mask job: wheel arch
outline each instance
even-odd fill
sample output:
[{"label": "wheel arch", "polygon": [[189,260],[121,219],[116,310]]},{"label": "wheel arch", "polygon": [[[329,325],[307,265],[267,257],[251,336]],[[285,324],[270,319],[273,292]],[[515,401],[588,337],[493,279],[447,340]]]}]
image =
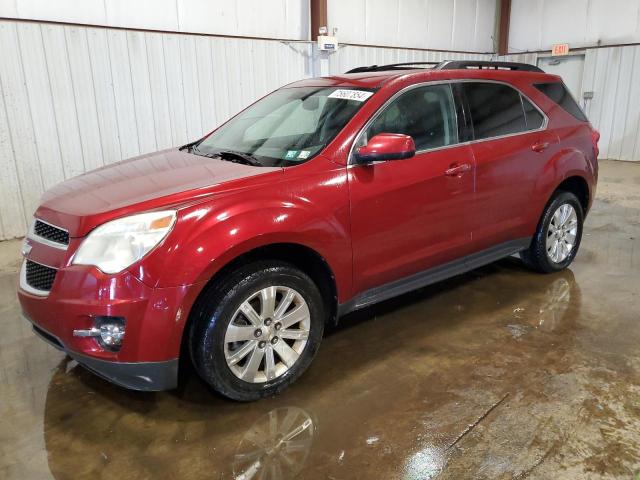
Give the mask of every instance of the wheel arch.
[{"label": "wheel arch", "polygon": [[207,286],[220,280],[223,276],[227,275],[239,265],[257,261],[273,260],[287,262],[309,275],[320,290],[330,313],[329,318],[333,319],[337,311],[338,295],[335,275],[326,259],[320,253],[308,246],[298,243],[281,242],[272,243],[253,248],[237,256],[228,262],[217,271],[207,283]]},{"label": "wheel arch", "polygon": [[561,149],[548,160],[538,180],[538,191],[546,193],[546,200],[543,206],[543,211],[556,193],[560,190],[572,192],[578,197],[586,215],[593,201],[593,192],[595,188],[596,174],[589,160],[582,150],[574,147],[570,147]]},{"label": "wheel arch", "polygon": [[536,227],[538,226],[546,209],[559,191],[567,191],[575,194],[579,200],[582,207],[585,218],[590,206],[592,199],[588,181],[584,176],[574,172],[574,173],[563,178],[559,183],[555,184],[545,196],[546,200],[542,207],[537,207],[535,214],[536,216]]},{"label": "wheel arch", "polygon": [[338,295],[335,275],[326,259],[317,251],[305,245],[299,243],[279,242],[255,247],[236,256],[222,266],[204,283],[192,305],[182,329],[181,336],[180,359],[190,358],[187,352],[188,333],[194,320],[196,311],[200,300],[211,285],[215,285],[241,265],[261,261],[281,261],[291,264],[305,273],[312,279],[319,289],[327,312],[327,324],[333,324],[337,323],[338,309]]},{"label": "wheel arch", "polygon": [[549,201],[553,198],[558,191],[565,191],[574,193],[579,200],[583,209],[584,214],[586,215],[592,200],[588,182],[583,176],[577,175],[573,175],[564,179],[554,190],[549,199]]}]

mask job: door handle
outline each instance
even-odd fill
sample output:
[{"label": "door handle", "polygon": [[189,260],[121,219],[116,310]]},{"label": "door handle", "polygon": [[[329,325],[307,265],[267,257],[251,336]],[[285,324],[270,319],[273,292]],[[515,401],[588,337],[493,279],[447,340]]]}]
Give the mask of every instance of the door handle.
[{"label": "door handle", "polygon": [[531,147],[532,151],[539,153],[543,152],[545,149],[549,147],[549,142],[540,142],[533,144]]},{"label": "door handle", "polygon": [[471,165],[469,164],[462,164],[458,165],[454,164],[444,172],[446,176],[460,176],[465,173],[471,170]]}]

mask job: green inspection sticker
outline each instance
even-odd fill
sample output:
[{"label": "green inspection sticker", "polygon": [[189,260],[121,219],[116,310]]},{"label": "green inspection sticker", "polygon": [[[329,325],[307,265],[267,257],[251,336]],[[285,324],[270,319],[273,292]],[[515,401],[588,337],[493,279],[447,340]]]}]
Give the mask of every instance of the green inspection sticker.
[{"label": "green inspection sticker", "polygon": [[291,160],[296,158],[298,154],[299,151],[297,150],[288,150],[284,157],[284,159]]}]

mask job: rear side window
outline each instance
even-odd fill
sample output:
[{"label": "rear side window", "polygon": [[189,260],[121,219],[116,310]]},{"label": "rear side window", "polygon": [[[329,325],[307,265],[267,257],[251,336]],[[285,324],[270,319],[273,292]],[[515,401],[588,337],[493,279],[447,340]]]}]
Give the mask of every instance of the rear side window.
[{"label": "rear side window", "polygon": [[587,118],[562,82],[552,82],[548,83],[544,83],[534,84],[534,87],[540,91],[570,114],[580,121],[587,122]]},{"label": "rear side window", "polygon": [[520,94],[514,89],[506,85],[495,83],[466,82],[461,84],[469,105],[473,126],[475,139],[483,139],[526,131],[527,126]]}]

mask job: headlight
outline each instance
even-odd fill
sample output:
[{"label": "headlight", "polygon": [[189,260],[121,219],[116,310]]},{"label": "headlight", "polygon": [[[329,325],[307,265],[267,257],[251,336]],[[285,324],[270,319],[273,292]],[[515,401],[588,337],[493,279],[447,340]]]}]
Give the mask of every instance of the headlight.
[{"label": "headlight", "polygon": [[176,220],[176,211],[159,211],[130,216],[111,221],[98,227],[90,233],[80,246],[73,259],[72,264],[93,265],[105,273],[111,274],[120,272],[142,258],[164,239],[171,230]]}]

